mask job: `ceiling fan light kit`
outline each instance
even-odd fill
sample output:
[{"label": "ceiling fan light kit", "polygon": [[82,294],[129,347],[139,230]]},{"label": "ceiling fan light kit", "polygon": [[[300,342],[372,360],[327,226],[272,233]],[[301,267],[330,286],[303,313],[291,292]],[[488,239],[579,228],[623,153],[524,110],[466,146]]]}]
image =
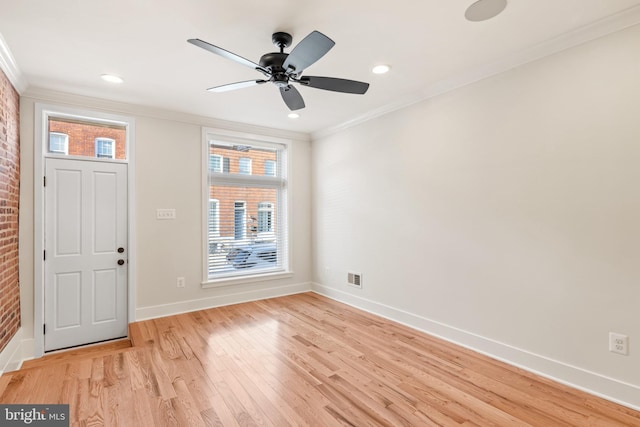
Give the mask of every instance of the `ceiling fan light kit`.
[{"label": "ceiling fan light kit", "polygon": [[354,94],[365,94],[370,84],[363,82],[339,78],[312,76],[302,76],[302,72],[325,55],[336,44],[333,40],[318,31],[313,31],[297,44],[290,53],[285,53],[284,49],[291,46],[293,39],[290,34],[283,32],[277,32],[272,35],[272,42],[279,48],[279,52],[265,53],[260,59],[258,64],[254,62],[221,48],[199,39],[189,39],[188,42],[213,53],[254,69],[262,73],[267,78],[233,83],[212,87],[206,90],[213,92],[223,92],[272,82],[279,89],[282,99],[290,110],[295,111],[305,107],[304,100],[299,92],[291,83],[323,90]]}]

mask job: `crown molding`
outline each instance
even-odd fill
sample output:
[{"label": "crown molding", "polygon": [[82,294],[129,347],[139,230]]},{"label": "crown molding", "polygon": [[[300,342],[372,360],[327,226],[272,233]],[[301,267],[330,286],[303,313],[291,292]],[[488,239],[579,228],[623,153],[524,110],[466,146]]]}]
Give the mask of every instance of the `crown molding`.
[{"label": "crown molding", "polygon": [[376,118],[443,94],[537,60],[625,29],[640,24],[640,6],[635,6],[618,13],[565,33],[526,49],[515,52],[495,61],[487,63],[482,66],[467,70],[451,77],[437,82],[417,93],[406,96],[397,102],[376,109],[337,125],[317,131],[312,133],[312,140],[317,140],[345,130]]},{"label": "crown molding", "polygon": [[28,86],[28,83],[22,75],[12,54],[8,46],[1,33],[0,34],[0,68],[5,74],[18,93],[21,94],[25,91]]}]

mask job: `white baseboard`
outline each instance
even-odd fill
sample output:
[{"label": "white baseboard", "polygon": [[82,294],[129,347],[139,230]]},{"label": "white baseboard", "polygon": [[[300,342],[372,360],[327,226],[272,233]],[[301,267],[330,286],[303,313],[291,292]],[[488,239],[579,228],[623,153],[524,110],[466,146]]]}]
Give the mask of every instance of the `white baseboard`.
[{"label": "white baseboard", "polygon": [[22,348],[23,338],[22,340],[23,331],[20,327],[17,332],[7,344],[2,352],[0,352],[0,375],[5,372],[13,371],[19,369],[23,360],[23,353]]},{"label": "white baseboard", "polygon": [[640,410],[640,386],[623,382],[612,378],[558,361],[518,348],[411,313],[346,292],[319,284],[313,282],[312,291],[332,299],[396,322],[464,347],[552,380],[603,398],[636,410]]},{"label": "white baseboard", "polygon": [[216,296],[194,300],[184,301],[168,304],[153,306],[141,307],[136,309],[136,321],[144,320],[189,312],[222,306],[294,294],[312,291],[311,283],[306,283],[273,287]]}]

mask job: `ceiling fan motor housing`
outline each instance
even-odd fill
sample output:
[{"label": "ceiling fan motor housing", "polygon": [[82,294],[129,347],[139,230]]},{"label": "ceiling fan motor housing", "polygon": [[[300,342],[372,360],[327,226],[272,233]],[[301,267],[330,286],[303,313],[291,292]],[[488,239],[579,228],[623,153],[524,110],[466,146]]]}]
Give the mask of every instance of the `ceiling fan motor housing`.
[{"label": "ceiling fan motor housing", "polygon": [[289,77],[282,66],[288,55],[287,53],[272,52],[274,53],[267,53],[260,58],[259,65],[268,70],[272,75],[270,80],[278,86],[281,87],[286,87],[289,81]]}]

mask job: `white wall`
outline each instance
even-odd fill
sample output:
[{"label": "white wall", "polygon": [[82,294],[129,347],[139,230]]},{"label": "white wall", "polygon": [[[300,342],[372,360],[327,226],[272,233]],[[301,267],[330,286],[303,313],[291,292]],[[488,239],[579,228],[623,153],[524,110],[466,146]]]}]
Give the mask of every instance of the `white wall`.
[{"label": "white wall", "polygon": [[[38,102],[83,108],[133,116],[136,122],[135,149],[135,211],[137,218],[134,225],[137,244],[136,257],[136,315],[137,319],[309,290],[311,277],[310,236],[310,144],[306,135],[256,128],[145,108],[30,88],[21,99],[21,173],[20,266],[23,338],[27,341],[25,357],[30,357],[28,341],[34,338],[34,273],[33,190],[34,104]],[[230,130],[254,132],[260,131],[273,136],[292,139],[289,155],[292,162],[292,228],[293,278],[207,289],[201,287],[202,276],[201,181],[202,126],[225,127]],[[175,208],[177,219],[170,221],[155,220],[156,208]],[[186,277],[186,287],[180,289],[175,286],[177,276]]]},{"label": "white wall", "polygon": [[[640,165],[640,48],[640,26],[636,26],[420,103],[313,142],[313,196],[314,286],[317,291],[412,325],[548,375],[640,408]],[[608,352],[608,334],[611,330],[631,337],[628,357]],[[363,273],[362,290],[346,285],[347,270]]]}]

